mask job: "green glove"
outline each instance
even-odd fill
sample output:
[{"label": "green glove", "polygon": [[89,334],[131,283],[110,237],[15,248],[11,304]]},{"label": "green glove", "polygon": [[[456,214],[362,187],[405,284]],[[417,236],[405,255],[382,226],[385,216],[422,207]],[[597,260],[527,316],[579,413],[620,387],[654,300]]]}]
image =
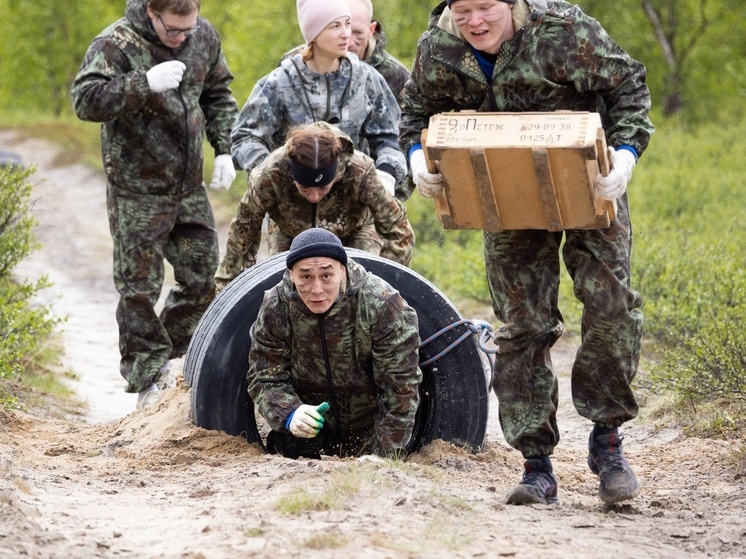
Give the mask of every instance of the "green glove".
[{"label": "green glove", "polygon": [[329,404],[324,402],[316,407],[304,404],[299,407],[291,414],[287,427],[294,436],[301,438],[315,438],[325,422],[322,414],[329,410]]}]

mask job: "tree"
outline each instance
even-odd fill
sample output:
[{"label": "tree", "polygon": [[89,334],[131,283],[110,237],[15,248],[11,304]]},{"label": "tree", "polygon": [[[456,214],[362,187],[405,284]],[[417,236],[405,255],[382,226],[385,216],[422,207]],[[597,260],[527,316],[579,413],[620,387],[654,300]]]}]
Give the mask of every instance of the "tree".
[{"label": "tree", "polygon": [[0,106],[20,110],[34,109],[44,112],[50,112],[56,116],[71,111],[69,90],[90,41],[106,25],[122,14],[115,14],[117,7],[100,0],[92,2],[69,2],[65,0],[0,0],[0,31],[6,39],[0,43],[0,57],[3,67],[3,79],[0,83]]},{"label": "tree", "polygon": [[[683,108],[682,93],[682,88],[687,60],[698,43],[710,26],[707,10],[707,0],[699,0],[696,11],[682,5],[681,0],[641,0],[647,18],[653,28],[657,40],[662,52],[667,71],[664,78],[663,99],[663,115],[670,116],[676,114]],[[680,15],[683,10],[686,14],[683,25]]]},{"label": "tree", "polygon": [[737,106],[732,100],[743,96],[746,83],[743,58],[746,53],[743,27],[746,7],[719,0],[639,0],[639,2],[611,3],[601,0],[578,0],[586,12],[599,19],[615,40],[635,58],[644,62],[648,69],[648,79],[654,98],[665,116],[683,115],[696,120],[709,119],[720,111],[730,121]]},{"label": "tree", "polygon": [[[639,0],[624,2],[609,2],[605,0],[575,0],[591,15],[599,19],[615,40],[635,58],[645,63],[655,106],[661,106],[666,115],[680,115],[692,120],[710,120],[719,112],[729,121],[744,111],[743,97],[746,91],[746,3],[721,0]],[[90,43],[97,33],[124,14],[125,1],[95,0],[71,3],[64,0],[0,0],[0,35],[6,38],[0,45],[0,61],[3,79],[0,83],[0,106],[5,111],[33,111],[58,115],[71,113],[69,88]],[[257,80],[275,67],[283,53],[302,42],[296,16],[296,0],[277,0],[270,2],[255,0],[203,0],[202,14],[213,22],[220,33],[228,63],[235,76],[233,91],[240,104],[246,99]],[[383,23],[388,42],[388,50],[406,65],[411,66],[419,37],[427,29],[429,14],[439,0],[375,0],[375,17]]]}]

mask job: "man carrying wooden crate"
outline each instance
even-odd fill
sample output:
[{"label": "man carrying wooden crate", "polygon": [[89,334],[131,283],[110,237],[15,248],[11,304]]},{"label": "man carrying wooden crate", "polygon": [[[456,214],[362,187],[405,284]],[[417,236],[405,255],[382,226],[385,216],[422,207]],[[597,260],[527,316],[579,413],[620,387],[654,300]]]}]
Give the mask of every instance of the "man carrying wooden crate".
[{"label": "man carrying wooden crate", "polygon": [[[572,397],[578,413],[594,422],[589,441],[588,467],[600,477],[599,497],[607,504],[632,499],[639,493],[638,482],[623,454],[618,427],[638,414],[638,405],[630,386],[638,367],[642,330],[641,296],[630,288],[630,255],[632,236],[626,190],[633,169],[655,130],[649,118],[650,100],[645,68],[614,43],[597,21],[585,15],[579,7],[560,0],[449,0],[441,2],[430,15],[430,27],[421,38],[410,78],[403,91],[400,145],[409,155],[414,181],[421,195],[432,198],[442,197],[444,177],[448,189],[458,189],[459,176],[444,176],[433,168],[428,170],[420,139],[432,115],[451,111],[506,112],[599,111],[609,146],[610,173],[595,177],[595,189],[602,198],[617,201],[616,215],[607,229],[565,229],[563,258],[574,283],[575,294],[584,305],[581,345],[572,370]],[[557,501],[557,485],[550,457],[560,438],[557,423],[558,390],[549,350],[563,332],[563,319],[558,307],[559,253],[564,231],[515,229],[484,232],[485,265],[495,314],[503,324],[495,334],[499,349],[492,376],[500,408],[500,420],[507,442],[520,451],[525,459],[523,479],[507,496],[507,504],[552,503]]]}]

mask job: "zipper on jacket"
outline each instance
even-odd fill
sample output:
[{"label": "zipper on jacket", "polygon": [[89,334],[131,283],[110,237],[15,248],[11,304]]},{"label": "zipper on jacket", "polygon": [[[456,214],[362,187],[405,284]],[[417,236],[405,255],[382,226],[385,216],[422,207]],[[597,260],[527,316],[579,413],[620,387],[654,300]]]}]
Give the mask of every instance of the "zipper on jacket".
[{"label": "zipper on jacket", "polygon": [[328,74],[324,74],[325,79],[326,83],[327,98],[325,115],[323,121],[329,122],[330,117],[331,105],[331,84],[330,79]]},{"label": "zipper on jacket", "polygon": [[312,206],[311,215],[311,227],[316,229],[317,225],[317,210],[318,204],[313,202]]},{"label": "zipper on jacket", "polygon": [[[299,78],[304,95],[312,121],[316,122],[317,120],[313,106],[310,100],[301,69],[291,57],[290,61],[294,66]],[[322,120],[331,124],[339,124],[342,120],[338,118],[330,119],[331,103],[331,95],[330,79],[328,74],[324,74],[326,83],[327,99],[326,113]],[[339,100],[338,107],[341,114],[345,102],[350,89],[353,76],[353,71],[352,64],[349,60],[349,76],[342,95]],[[340,60],[340,65],[343,63]]]},{"label": "zipper on jacket", "polygon": [[190,135],[188,123],[188,108],[180,89],[178,95],[184,110],[184,117],[185,139],[183,158],[183,166],[181,179],[182,189],[186,180],[189,158],[189,153]]},{"label": "zipper on jacket", "polygon": [[336,425],[335,438],[334,443],[340,456],[342,455],[342,450],[341,435],[342,427],[340,414],[334,390],[330,361],[325,332],[325,317],[329,311],[319,316],[318,321],[322,345],[322,351],[324,359],[326,371],[327,383],[330,399],[331,408],[333,409]]},{"label": "zipper on jacket", "polygon": [[[182,162],[183,166],[180,182],[183,190],[183,186],[186,180],[189,158],[190,135],[188,113],[188,108],[180,86],[177,90],[179,99],[184,111],[184,140],[185,140],[183,152],[183,158]],[[179,59],[173,55],[173,51],[170,51],[174,61]]]}]

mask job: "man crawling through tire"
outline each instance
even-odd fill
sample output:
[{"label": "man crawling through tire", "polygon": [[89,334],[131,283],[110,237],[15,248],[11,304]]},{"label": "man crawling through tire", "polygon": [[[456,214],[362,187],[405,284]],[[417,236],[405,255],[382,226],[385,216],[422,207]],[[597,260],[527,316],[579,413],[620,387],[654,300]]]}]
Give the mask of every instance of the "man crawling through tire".
[{"label": "man crawling through tire", "polygon": [[372,454],[389,457],[403,457],[413,432],[422,374],[418,367],[419,330],[416,313],[393,287],[348,257],[339,238],[327,230],[312,227],[294,238],[287,256],[287,270],[280,283],[266,293],[257,318],[250,330],[251,343],[248,374],[249,394],[271,428],[267,441],[267,451],[293,458],[304,457],[318,458],[322,455],[353,456]]}]

